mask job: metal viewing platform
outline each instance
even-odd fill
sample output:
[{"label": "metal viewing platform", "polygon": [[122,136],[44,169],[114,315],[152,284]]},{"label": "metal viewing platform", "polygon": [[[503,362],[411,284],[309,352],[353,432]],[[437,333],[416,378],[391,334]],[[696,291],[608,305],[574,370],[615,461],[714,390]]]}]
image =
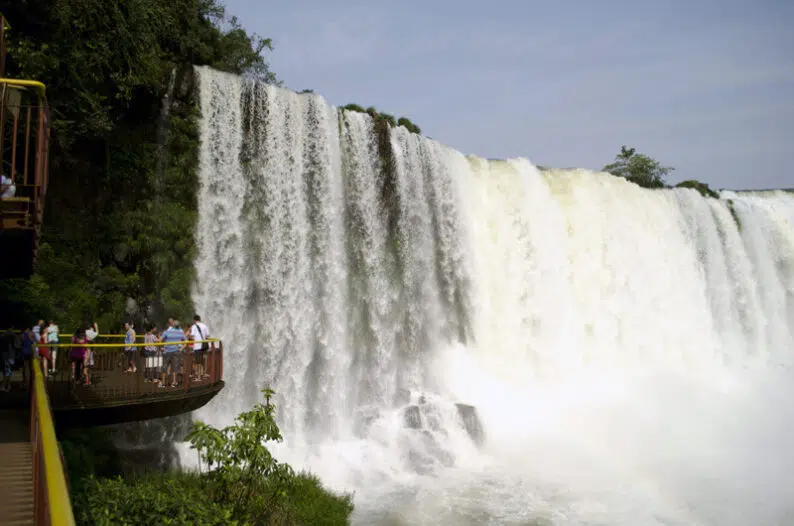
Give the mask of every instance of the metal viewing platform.
[{"label": "metal viewing platform", "polygon": [[[216,339],[176,343],[139,343],[133,344],[117,343],[38,345],[40,349],[55,357],[54,371],[45,380],[57,428],[83,427],[153,419],[186,413],[200,408],[212,399],[223,387],[223,343]],[[21,368],[13,372],[10,393],[0,393],[0,410],[23,410],[29,407],[29,389],[24,372]],[[94,353],[93,366],[89,367],[90,384],[85,384],[74,379],[70,352],[75,347],[85,348]],[[180,372],[175,373],[175,386],[170,383],[170,373],[164,382],[155,382],[165,375],[170,358],[177,358],[180,364]],[[193,352],[192,344],[207,343],[210,349],[203,352]],[[129,358],[133,353],[136,372],[128,372]],[[182,348],[174,353],[163,353],[162,348],[178,346]],[[146,357],[142,352],[145,348],[155,349],[154,356]],[[194,374],[199,362],[203,368],[202,374]]]},{"label": "metal viewing platform", "polygon": [[[5,460],[0,470],[0,525],[23,525],[74,526],[74,521],[56,429],[83,427],[152,419],[185,413],[202,407],[223,388],[223,344],[218,338],[198,341],[137,343],[59,344],[38,345],[35,355],[21,363],[11,376],[11,390],[0,392],[0,454]],[[88,367],[87,381],[79,381],[79,363],[86,364],[89,360],[71,360],[71,351],[74,347],[93,352],[93,365]],[[47,365],[44,356],[51,358],[55,371],[46,373]],[[194,351],[195,344],[207,344],[207,351]]]},{"label": "metal viewing platform", "polygon": [[0,278],[26,277],[31,274],[38,249],[41,227],[43,223],[45,198],[48,184],[48,168],[50,137],[50,120],[45,85],[39,81],[4,78],[6,42],[5,35],[10,26],[0,12],[0,173],[3,177],[0,199],[0,253],[4,255],[0,260]]}]

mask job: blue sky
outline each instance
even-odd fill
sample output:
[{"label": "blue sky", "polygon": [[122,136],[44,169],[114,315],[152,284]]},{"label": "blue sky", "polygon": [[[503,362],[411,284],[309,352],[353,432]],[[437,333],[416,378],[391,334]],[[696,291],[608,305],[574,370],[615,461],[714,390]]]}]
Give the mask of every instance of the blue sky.
[{"label": "blue sky", "polygon": [[669,181],[696,178],[718,188],[794,187],[794,171],[790,160],[794,151],[794,0],[539,1],[529,0],[454,1],[440,0],[294,0],[278,2],[255,0],[224,0],[229,14],[237,16],[246,29],[273,39],[275,48],[269,57],[273,69],[290,89],[312,88],[335,106],[353,102],[412,119],[428,135],[461,151],[491,158],[526,157],[538,164],[599,169],[626,143],[676,169]]}]

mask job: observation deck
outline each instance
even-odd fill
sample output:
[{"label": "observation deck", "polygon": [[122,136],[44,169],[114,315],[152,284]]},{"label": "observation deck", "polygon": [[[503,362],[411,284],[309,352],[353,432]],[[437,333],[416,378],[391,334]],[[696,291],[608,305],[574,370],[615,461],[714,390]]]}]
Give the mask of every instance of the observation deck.
[{"label": "observation deck", "polygon": [[[70,352],[77,344],[39,345],[40,355],[43,350],[55,358],[54,365],[55,372],[48,375],[45,382],[57,428],[84,427],[154,419],[186,413],[204,406],[223,388],[223,342],[217,339],[186,342],[182,345],[171,343],[143,343],[129,344],[109,341],[124,335],[101,335],[97,338],[105,343],[83,344],[78,345],[94,352],[93,366],[89,368],[90,385],[74,380]],[[13,372],[10,393],[0,393],[0,410],[26,410],[29,406],[28,389],[23,372],[20,368]],[[165,382],[153,382],[162,378],[169,361],[169,354],[162,352],[165,347],[178,345],[182,348],[172,356],[178,356],[182,372],[175,375],[176,382],[173,387],[168,374]],[[129,356],[124,349],[133,349],[136,372],[128,372]],[[210,349],[199,354],[192,350],[192,344],[207,343]],[[144,348],[154,349],[155,356],[143,357]],[[193,374],[199,362],[204,367],[201,375]]]},{"label": "observation deck", "polygon": [[[13,371],[10,392],[0,392],[0,455],[4,460],[0,473],[0,525],[26,525],[71,526],[75,525],[56,429],[91,426],[152,419],[182,414],[202,407],[223,388],[223,343],[217,339],[164,343],[142,343],[130,344],[113,342],[124,335],[99,335],[106,343],[39,345],[35,356],[26,362],[28,366]],[[91,382],[78,381],[70,359],[71,350],[77,346],[93,352],[93,365],[86,376]],[[41,356],[50,356],[56,372],[46,373],[47,365]],[[194,352],[193,344],[207,344],[207,351]]]},{"label": "observation deck", "polygon": [[[48,181],[48,171],[50,136],[50,120],[45,85],[39,81],[5,78],[6,33],[10,26],[0,12],[0,174],[12,184],[0,189],[0,227],[0,278],[28,277],[32,272],[38,248]],[[8,194],[3,197],[4,190]]]}]

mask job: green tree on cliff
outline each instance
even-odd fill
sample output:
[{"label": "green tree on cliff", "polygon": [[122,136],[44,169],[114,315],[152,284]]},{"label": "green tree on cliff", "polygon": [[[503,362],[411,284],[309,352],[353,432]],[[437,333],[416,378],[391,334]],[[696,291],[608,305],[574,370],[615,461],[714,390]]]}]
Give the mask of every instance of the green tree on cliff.
[{"label": "green tree on cliff", "polygon": [[666,187],[665,178],[675,168],[662,166],[658,161],[646,155],[642,154],[636,152],[635,148],[629,148],[623,145],[614,162],[605,166],[602,170],[616,176],[623,177],[632,182],[644,188],[662,188]]}]

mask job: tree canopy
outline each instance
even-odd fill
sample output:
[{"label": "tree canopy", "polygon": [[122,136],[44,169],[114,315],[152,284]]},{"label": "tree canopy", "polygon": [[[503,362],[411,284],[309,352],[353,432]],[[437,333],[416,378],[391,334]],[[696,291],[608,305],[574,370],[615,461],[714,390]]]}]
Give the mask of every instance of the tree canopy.
[{"label": "tree canopy", "polygon": [[623,144],[620,151],[616,156],[614,162],[605,166],[602,170],[616,176],[623,177],[632,182],[645,188],[664,188],[666,184],[665,180],[666,176],[674,170],[674,168],[664,166],[656,160],[646,155],[642,154],[636,152],[635,148],[629,148]]},{"label": "tree canopy", "polygon": [[379,112],[375,107],[371,106],[366,109],[357,104],[352,103],[341,107],[345,110],[368,114],[377,121],[385,121],[390,127],[402,126],[412,133],[421,134],[421,129],[406,117],[401,117],[397,119],[391,114]]},{"label": "tree canopy", "polygon": [[[198,117],[191,87],[192,65],[208,65],[224,71],[276,82],[265,56],[272,41],[245,32],[235,18],[229,18],[217,0],[18,0],[3,8],[11,26],[7,67],[9,77],[38,79],[46,83],[52,122],[48,200],[36,272],[30,280],[0,280],[3,314],[8,323],[27,324],[38,317],[54,317],[66,328],[96,318],[104,328],[118,327],[125,319],[160,322],[167,314],[182,317],[192,315],[190,291],[193,280],[194,229],[197,204]],[[164,109],[162,100],[171,91],[170,96]]]}]

